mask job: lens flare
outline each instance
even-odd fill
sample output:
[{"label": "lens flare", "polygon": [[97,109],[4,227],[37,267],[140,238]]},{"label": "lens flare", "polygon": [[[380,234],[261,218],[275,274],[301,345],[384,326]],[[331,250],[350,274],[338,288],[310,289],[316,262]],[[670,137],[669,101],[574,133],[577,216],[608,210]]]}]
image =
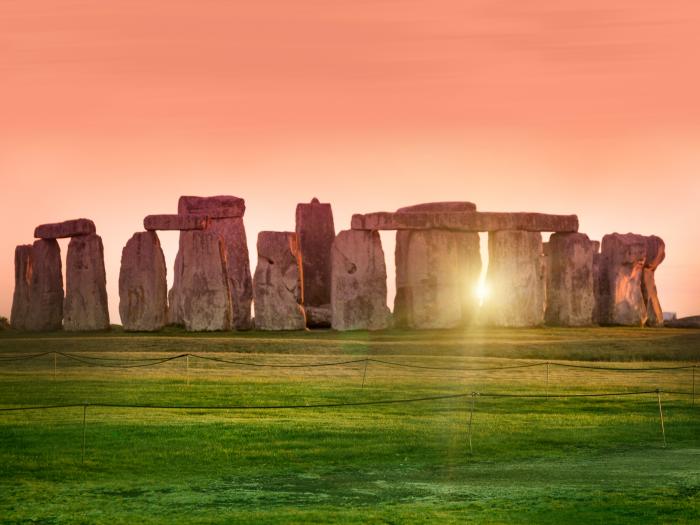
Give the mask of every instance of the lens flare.
[{"label": "lens flare", "polygon": [[488,288],[484,278],[482,277],[479,281],[475,289],[475,294],[479,302],[480,307],[485,302],[489,294]]}]

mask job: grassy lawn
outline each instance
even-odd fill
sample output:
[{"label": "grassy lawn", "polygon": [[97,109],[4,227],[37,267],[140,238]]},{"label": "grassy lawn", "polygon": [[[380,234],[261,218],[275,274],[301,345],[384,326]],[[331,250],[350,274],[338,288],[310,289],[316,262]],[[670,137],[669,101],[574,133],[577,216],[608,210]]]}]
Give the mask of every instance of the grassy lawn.
[{"label": "grassy lawn", "polygon": [[[463,332],[299,333],[187,334],[176,329],[156,335],[123,333],[26,335],[0,331],[0,357],[45,352],[63,352],[103,365],[142,364],[144,359],[188,353],[254,364],[297,365],[365,358],[441,369],[405,368],[376,362],[309,368],[244,366],[189,357],[151,367],[119,368],[93,366],[59,355],[55,375],[53,354],[25,361],[0,361],[0,407],[94,403],[223,406],[307,405],[468,394],[464,397],[422,402],[325,408],[224,410],[88,407],[85,428],[82,407],[0,413],[0,523],[425,523],[700,523],[700,368],[696,377],[698,396],[662,394],[667,447],[663,447],[657,394],[607,397],[487,397],[487,393],[556,395],[662,389],[690,393],[693,387],[693,369],[647,370],[700,363],[700,330],[594,328],[590,329],[472,330]],[[472,454],[468,443],[471,392],[478,392],[472,423]],[[537,363],[528,369],[470,370]],[[632,370],[573,368],[561,365],[618,367]]]}]

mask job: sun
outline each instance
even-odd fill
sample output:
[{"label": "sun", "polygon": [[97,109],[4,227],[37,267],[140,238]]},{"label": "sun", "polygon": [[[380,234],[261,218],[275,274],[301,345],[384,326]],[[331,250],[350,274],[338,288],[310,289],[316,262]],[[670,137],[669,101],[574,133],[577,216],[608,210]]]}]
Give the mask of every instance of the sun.
[{"label": "sun", "polygon": [[479,280],[476,286],[475,290],[475,294],[479,302],[480,307],[485,302],[489,294],[488,287],[483,276]]}]

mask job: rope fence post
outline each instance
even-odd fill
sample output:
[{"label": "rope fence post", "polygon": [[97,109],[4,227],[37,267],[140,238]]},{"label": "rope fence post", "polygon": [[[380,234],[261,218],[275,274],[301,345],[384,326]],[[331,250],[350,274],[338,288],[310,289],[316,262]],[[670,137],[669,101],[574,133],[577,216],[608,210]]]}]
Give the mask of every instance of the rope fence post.
[{"label": "rope fence post", "polygon": [[363,375],[362,380],[362,384],[361,388],[364,388],[365,384],[366,377],[369,360],[370,359],[365,359]]},{"label": "rope fence post", "polygon": [[57,353],[55,352],[53,352],[53,366],[54,364],[53,371],[53,378],[55,382],[57,375]]},{"label": "rope fence post", "polygon": [[189,354],[186,354],[186,383],[188,387],[190,384],[189,365]]},{"label": "rope fence post", "polygon": [[468,425],[468,435],[469,453],[473,456],[472,435],[472,427],[473,417],[475,406],[475,400],[478,393],[473,391],[471,395],[471,400],[470,415]]},{"label": "rope fence post", "polygon": [[661,401],[661,391],[658,389],[656,390],[658,403],[660,418],[661,429],[663,438],[663,446],[665,449],[667,444],[666,442],[664,422],[664,420]]},{"label": "rope fence post", "polygon": [[549,361],[547,361],[546,364],[546,376],[545,393],[547,400],[549,397]]},{"label": "rope fence post", "polygon": [[81,463],[85,464],[84,463],[85,458],[86,440],[86,421],[87,403],[83,403],[83,421],[82,444],[82,452]]},{"label": "rope fence post", "polygon": [[694,407],[695,403],[695,374],[696,366],[698,365],[693,365],[692,370],[692,404]]}]

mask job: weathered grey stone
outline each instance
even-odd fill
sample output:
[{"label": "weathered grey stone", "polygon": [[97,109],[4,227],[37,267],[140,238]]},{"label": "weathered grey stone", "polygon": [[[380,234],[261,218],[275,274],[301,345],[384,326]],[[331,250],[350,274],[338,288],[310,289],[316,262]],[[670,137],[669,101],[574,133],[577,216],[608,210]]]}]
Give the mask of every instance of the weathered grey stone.
[{"label": "weathered grey stone", "polygon": [[599,266],[600,288],[598,310],[600,324],[609,325],[630,325],[642,326],[646,323],[647,317],[646,305],[642,293],[641,284],[647,249],[646,239],[643,235],[614,233],[603,236]]},{"label": "weathered grey stone", "polygon": [[135,233],[127,243],[122,252],[119,280],[119,290],[120,298],[119,311],[123,326],[126,331],[157,331],[165,326],[167,318],[167,287],[165,258],[158,237],[154,231]]},{"label": "weathered grey stone", "polygon": [[144,228],[149,231],[165,230],[178,230],[182,231],[193,230],[203,230],[207,228],[209,220],[207,216],[197,215],[162,214],[158,215],[149,215],[144,218]]},{"label": "weathered grey stone", "polygon": [[665,244],[663,240],[656,236],[647,236],[646,241],[647,246],[646,257],[642,279],[642,295],[645,302],[647,313],[647,326],[659,327],[664,326],[663,313],[658,296],[657,288],[655,282],[655,272],[658,267],[665,258]]},{"label": "weathered grey stone", "polygon": [[31,305],[30,302],[30,293],[32,277],[32,245],[18,245],[15,250],[14,262],[15,274],[15,285],[10,320],[11,327],[18,330],[26,330]]},{"label": "weathered grey stone", "polygon": [[335,236],[335,232],[331,205],[327,203],[321,203],[315,198],[309,203],[299,203],[296,208],[296,232],[301,254],[302,266],[304,307],[317,307],[330,303],[331,269],[331,247]]},{"label": "weathered grey stone", "polygon": [[198,197],[200,196],[181,196],[178,205],[178,214],[184,214],[203,215],[207,216],[211,219],[238,218],[243,217],[246,209],[244,199],[232,196],[223,196]]},{"label": "weathered grey stone", "polygon": [[226,251],[223,242],[218,234],[212,231],[181,231],[180,242],[180,264],[176,266],[176,278],[179,284],[180,301],[177,306],[182,317],[182,322],[188,331],[206,331],[229,330],[231,326],[231,300],[228,285]]},{"label": "weathered grey stone", "polygon": [[593,324],[593,312],[595,304],[593,263],[594,255],[594,247],[587,235],[580,233],[555,233],[550,238],[545,251],[547,259],[546,270],[547,277],[546,294],[546,306],[545,319],[548,324],[564,326],[587,326]]},{"label": "weathered grey stone", "polygon": [[387,305],[386,267],[380,238],[378,232],[351,230],[340,231],[335,239],[331,250],[332,272],[331,301],[332,317],[332,327],[337,330],[385,329],[390,326],[391,315]]},{"label": "weathered grey stone", "polygon": [[477,209],[475,203],[464,201],[444,201],[440,202],[421,203],[400,208],[395,213],[437,212],[473,212]]},{"label": "weathered grey stone", "polygon": [[485,316],[488,323],[496,326],[511,327],[539,326],[544,320],[544,297],[545,293],[544,266],[541,234],[536,232],[518,231],[499,231],[489,233],[489,263],[487,275],[487,285],[489,295],[484,305]]},{"label": "weathered grey stone", "polygon": [[35,238],[51,239],[64,238],[92,234],[96,232],[95,224],[91,220],[82,218],[80,219],[69,220],[60,223],[44,224],[36,227],[34,234]]},{"label": "weathered grey stone", "polygon": [[331,328],[332,316],[331,304],[326,305],[318,306],[308,306],[304,307],[306,318],[307,326],[313,328]]},{"label": "weathered grey stone", "polygon": [[600,241],[591,241],[591,244],[593,252],[593,267],[592,265],[593,279],[594,304],[592,316],[592,321],[595,325],[600,322],[601,284],[601,275],[600,264],[601,260],[600,247]]},{"label": "weathered grey stone", "polygon": [[578,218],[574,215],[553,215],[533,213],[507,213],[467,211],[465,212],[381,212],[362,215],[357,214],[352,217],[352,230],[413,230],[440,229],[458,231],[480,232],[485,231],[519,230],[535,232],[547,231],[558,232],[578,232]]},{"label": "weathered grey stone", "polygon": [[[394,326],[417,329],[453,328],[467,324],[473,320],[479,306],[476,291],[481,270],[480,242],[478,233],[439,230],[397,231],[395,253],[396,275],[396,295],[394,305]],[[451,202],[447,203],[431,203],[402,208],[397,212],[406,213],[418,211],[437,212],[453,209],[459,211],[475,209],[475,204]]]},{"label": "weathered grey stone", "polygon": [[33,331],[52,331],[61,329],[63,320],[64,302],[64,293],[60,247],[55,239],[42,239],[34,242],[32,248],[31,265],[30,305],[27,323],[25,329]]},{"label": "weathered grey stone", "polygon": [[109,317],[103,246],[101,237],[95,234],[71,238],[68,248],[66,262],[66,293],[63,310],[64,314],[64,329],[70,331],[80,331],[105,330],[109,328]]},{"label": "weathered grey stone", "polygon": [[[178,204],[178,214],[184,215],[191,214],[207,215],[210,219],[208,230],[219,234],[225,244],[228,266],[228,284],[231,295],[233,329],[242,330],[250,329],[251,325],[252,280],[246,234],[242,217],[245,210],[244,200],[233,196],[218,196],[214,197],[181,197]],[[171,309],[169,317],[171,324],[182,324],[182,319],[179,313],[178,283],[175,279],[169,298],[171,298]],[[180,258],[176,258],[176,273],[180,262]]]},{"label": "weathered grey stone", "polygon": [[296,234],[292,232],[279,232],[263,231],[258,234],[257,245],[258,261],[254,277],[254,296],[255,328],[262,330],[297,330],[304,329],[306,325],[304,310],[301,305],[302,301],[302,282],[300,254]]}]

